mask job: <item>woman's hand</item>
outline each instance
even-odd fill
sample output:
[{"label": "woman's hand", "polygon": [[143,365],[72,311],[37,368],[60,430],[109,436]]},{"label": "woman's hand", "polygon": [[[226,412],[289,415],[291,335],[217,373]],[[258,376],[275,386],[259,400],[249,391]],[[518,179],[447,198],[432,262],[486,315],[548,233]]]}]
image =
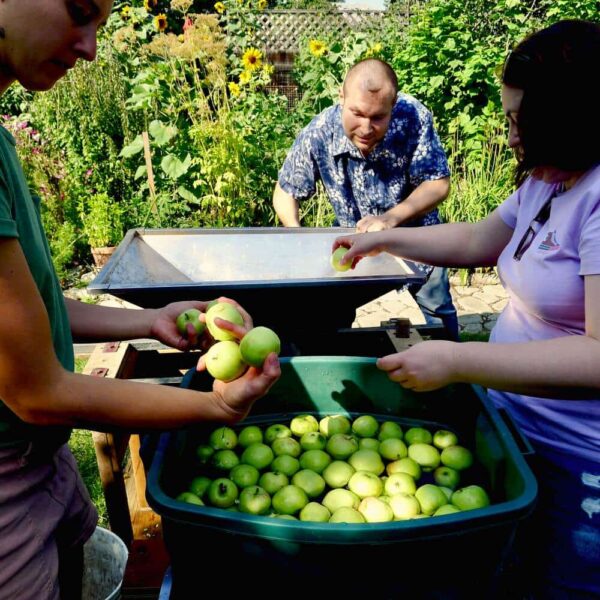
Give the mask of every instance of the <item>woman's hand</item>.
[{"label": "woman's hand", "polygon": [[350,262],[353,269],[363,257],[371,256],[375,256],[386,250],[381,242],[381,232],[374,232],[370,233],[365,233],[353,234],[339,237],[334,240],[332,248],[332,252],[341,246],[348,248],[348,250],[339,263],[343,265]]},{"label": "woman's hand", "polygon": [[380,358],[377,362],[377,367],[386,372],[391,380],[400,384],[405,388],[421,392],[432,391],[456,382],[458,344],[454,342],[436,340],[421,342],[405,351]]},{"label": "woman's hand", "polygon": [[[194,308],[201,311],[200,319],[206,323],[205,312],[210,301],[181,301],[169,304],[162,308],[157,310],[150,329],[150,336],[165,344],[177,349],[184,351],[195,347],[208,348],[214,341],[206,328],[200,335],[196,335],[192,327],[188,327],[188,336],[182,336],[176,325],[176,318],[187,309]],[[215,324],[222,328],[232,332],[240,340],[253,326],[253,321],[249,314],[235,301],[225,297],[219,297],[218,302],[228,302],[234,305],[243,317],[244,324],[239,326],[219,318],[215,319]]]}]

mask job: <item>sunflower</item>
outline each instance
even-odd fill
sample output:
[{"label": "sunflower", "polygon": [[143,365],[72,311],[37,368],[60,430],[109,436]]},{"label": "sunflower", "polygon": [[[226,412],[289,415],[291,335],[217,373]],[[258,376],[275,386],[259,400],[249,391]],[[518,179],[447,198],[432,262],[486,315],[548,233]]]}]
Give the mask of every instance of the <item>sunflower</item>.
[{"label": "sunflower", "polygon": [[156,15],[153,20],[154,25],[157,30],[161,32],[162,32],[166,29],[168,25],[168,21],[166,15],[162,13],[157,15]]},{"label": "sunflower", "polygon": [[319,40],[313,39],[309,41],[309,50],[311,54],[317,57],[323,56],[328,50],[328,48],[325,43]]},{"label": "sunflower", "polygon": [[214,6],[214,7],[217,12],[217,13],[222,14],[224,13],[226,9],[225,5],[221,2],[216,2]]},{"label": "sunflower", "polygon": [[268,0],[258,0],[258,4],[257,5],[259,10],[261,10],[261,11],[266,9],[268,5]]},{"label": "sunflower", "polygon": [[245,70],[240,74],[239,79],[239,83],[242,85],[246,85],[251,81],[252,77],[252,72],[248,70]]},{"label": "sunflower", "polygon": [[157,7],[158,1],[159,0],[144,0],[144,8],[145,8],[147,12],[152,12],[153,9]]},{"label": "sunflower", "polygon": [[130,17],[131,7],[129,6],[124,6],[121,11],[121,18],[125,20],[129,18]]},{"label": "sunflower", "polygon": [[231,95],[235,97],[240,95],[240,88],[238,84],[234,82],[230,82],[228,85],[229,90],[231,94]]},{"label": "sunflower", "polygon": [[246,70],[253,71],[259,69],[262,65],[262,53],[258,49],[254,48],[250,48],[245,51],[242,58],[242,62]]}]

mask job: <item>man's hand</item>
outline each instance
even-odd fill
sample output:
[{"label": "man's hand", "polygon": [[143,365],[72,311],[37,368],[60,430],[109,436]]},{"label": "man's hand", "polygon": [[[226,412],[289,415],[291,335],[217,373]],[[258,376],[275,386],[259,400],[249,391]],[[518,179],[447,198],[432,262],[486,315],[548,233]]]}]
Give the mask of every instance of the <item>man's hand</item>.
[{"label": "man's hand", "polygon": [[356,228],[358,233],[375,232],[395,228],[398,224],[396,218],[388,213],[378,216],[373,215],[367,216],[358,221]]}]

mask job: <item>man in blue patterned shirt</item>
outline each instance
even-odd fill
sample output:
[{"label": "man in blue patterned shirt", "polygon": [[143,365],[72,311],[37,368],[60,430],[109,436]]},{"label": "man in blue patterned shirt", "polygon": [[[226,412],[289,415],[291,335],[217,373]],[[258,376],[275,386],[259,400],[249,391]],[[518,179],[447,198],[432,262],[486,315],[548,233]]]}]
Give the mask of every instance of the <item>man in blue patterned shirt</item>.
[{"label": "man in blue patterned shirt", "polygon": [[[315,195],[318,180],[322,182],[336,215],[336,226],[356,227],[359,232],[383,230],[399,226],[435,225],[441,223],[436,206],[447,197],[449,190],[449,170],[445,154],[433,125],[432,115],[421,103],[407,94],[399,93],[396,75],[387,63],[373,58],[358,62],[348,71],[340,93],[340,102],[319,114],[298,135],[280,171],[273,197],[274,208],[283,226],[300,227],[299,202]],[[450,339],[458,339],[458,324],[456,312],[450,295],[447,271],[443,268],[423,267],[430,276],[424,286],[408,286],[428,323],[437,323],[441,320]]]}]

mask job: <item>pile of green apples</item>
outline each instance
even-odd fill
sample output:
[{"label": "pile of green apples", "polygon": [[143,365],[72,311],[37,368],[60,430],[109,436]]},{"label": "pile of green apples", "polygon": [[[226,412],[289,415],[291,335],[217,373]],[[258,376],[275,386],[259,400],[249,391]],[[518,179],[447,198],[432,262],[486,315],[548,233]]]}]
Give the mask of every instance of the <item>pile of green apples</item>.
[{"label": "pile of green apples", "polygon": [[176,497],[181,501],[250,514],[317,522],[342,523],[377,523],[439,516],[489,506],[490,501],[486,490],[480,485],[461,486],[461,481],[473,464],[473,452],[460,444],[455,432],[439,429],[432,432],[426,427],[413,426],[404,430],[400,423],[364,414],[353,419],[341,414],[318,417],[312,414],[295,415],[288,424],[248,425],[238,431],[226,426],[216,428],[195,450],[200,466],[187,489]]},{"label": "pile of green apples", "polygon": [[281,350],[280,340],[276,333],[269,328],[262,326],[255,327],[249,330],[240,341],[229,331],[221,328],[214,322],[217,317],[240,326],[245,325],[241,314],[233,304],[226,302],[212,301],[209,305],[205,317],[205,322],[201,320],[199,309],[189,309],[183,312],[177,317],[176,326],[182,335],[188,335],[188,329],[191,327],[196,335],[200,334],[207,328],[215,342],[207,351],[205,357],[206,370],[216,379],[226,382],[232,381],[243,375],[249,366],[261,368],[267,356],[272,352],[279,354]]}]

